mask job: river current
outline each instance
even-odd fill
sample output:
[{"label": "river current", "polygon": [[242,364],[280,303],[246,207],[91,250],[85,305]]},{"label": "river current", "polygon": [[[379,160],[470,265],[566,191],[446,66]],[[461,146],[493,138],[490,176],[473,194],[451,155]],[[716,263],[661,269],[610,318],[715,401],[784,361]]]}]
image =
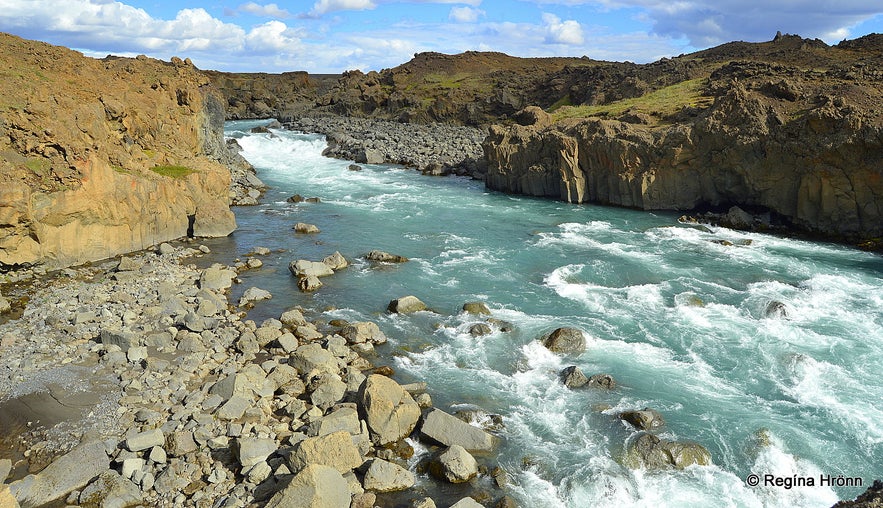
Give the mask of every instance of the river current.
[{"label": "river current", "polygon": [[[237,232],[208,244],[228,262],[257,246],[272,248],[261,269],[243,273],[238,293],[253,285],[271,291],[273,299],[256,305],[249,316],[259,322],[296,305],[318,310],[312,318],[376,321],[390,338],[377,363],[392,365],[400,382],[426,380],[436,406],[446,410],[472,404],[503,416],[505,440],[497,460],[510,475],[510,492],[523,507],[656,506],[824,507],[859,494],[883,472],[883,257],[837,245],[677,223],[676,215],[551,201],[485,191],[482,183],[458,177],[432,178],[395,166],[367,165],[359,172],[346,169],[350,162],[322,157],[324,137],[285,131],[252,135],[249,128],[264,122],[230,122],[225,133],[237,139],[262,180],[271,187],[260,206],[236,208]],[[624,446],[634,431],[614,416],[622,410],[654,408],[666,417],[661,437],[699,442],[711,452],[713,465],[663,471],[632,470],[620,464]],[[314,294],[299,293],[286,265],[297,258],[320,260],[336,250],[351,261],[351,266],[323,280],[324,286]],[[569,357],[552,354],[535,339],[560,326],[578,327],[587,333],[587,352]],[[515,330],[473,338],[468,328],[481,320],[458,311],[466,301],[485,301],[495,317],[512,323]],[[609,373],[617,380],[616,390],[568,389],[558,380],[558,372],[573,364],[588,374]],[[437,312],[402,316],[384,312],[389,301],[412,293]],[[375,248],[412,258],[408,263],[376,269],[358,257]],[[291,228],[297,222],[316,224],[322,233],[298,236]],[[825,485],[827,476],[861,480],[864,487]],[[812,481],[813,486],[766,486],[765,475],[796,483]],[[287,196],[320,197],[320,203],[287,203]],[[769,304],[783,302],[786,315],[766,315]],[[745,481],[752,473],[762,478],[759,487]]]}]

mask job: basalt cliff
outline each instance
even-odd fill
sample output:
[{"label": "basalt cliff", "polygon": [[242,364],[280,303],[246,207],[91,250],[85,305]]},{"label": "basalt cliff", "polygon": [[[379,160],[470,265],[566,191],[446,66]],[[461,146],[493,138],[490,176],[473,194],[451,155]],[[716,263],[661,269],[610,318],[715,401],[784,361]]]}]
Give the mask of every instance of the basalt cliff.
[{"label": "basalt cliff", "polygon": [[229,208],[231,176],[227,164],[243,163],[228,150],[223,138],[224,97],[211,86],[209,78],[181,59],[164,62],[143,57],[92,59],[70,50],[0,33],[0,181],[0,269],[39,263],[50,268],[82,263],[140,249],[167,240],[187,236],[227,236],[235,227],[235,220]]}]

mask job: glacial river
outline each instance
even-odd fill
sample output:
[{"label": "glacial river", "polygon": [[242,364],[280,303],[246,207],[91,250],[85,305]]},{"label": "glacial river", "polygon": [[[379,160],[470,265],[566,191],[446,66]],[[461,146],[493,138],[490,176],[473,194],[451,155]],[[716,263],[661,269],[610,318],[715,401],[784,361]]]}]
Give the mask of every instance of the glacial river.
[{"label": "glacial river", "polygon": [[[360,172],[348,171],[349,162],[322,157],[323,137],[280,131],[270,135],[248,133],[258,122],[232,122],[226,126],[270,188],[261,206],[236,208],[239,229],[229,238],[207,244],[238,258],[257,245],[274,250],[261,269],[244,273],[237,292],[254,285],[271,291],[274,299],[259,304],[250,314],[257,322],[296,305],[318,310],[313,319],[375,320],[390,338],[377,363],[392,365],[400,382],[427,381],[436,406],[449,411],[468,403],[503,416],[505,442],[497,459],[510,475],[510,492],[523,507],[647,506],[741,506],[824,507],[861,492],[883,472],[883,257],[837,245],[678,224],[674,214],[565,203],[487,192],[482,183],[457,177],[432,178],[398,167],[366,164]],[[714,465],[667,471],[632,470],[620,464],[623,448],[635,431],[613,416],[622,410],[654,408],[666,417],[661,437],[698,442],[710,450]],[[299,293],[286,265],[297,258],[318,260],[339,250],[353,265],[323,280],[325,286],[313,294]],[[548,352],[535,338],[559,326],[579,327],[587,333],[587,351],[574,358]],[[473,338],[468,329],[480,319],[458,312],[464,302],[485,301],[495,317],[513,323],[514,331]],[[586,374],[609,373],[619,382],[616,390],[566,389],[557,378],[560,369],[577,364]],[[439,314],[391,315],[384,312],[391,298],[414,294]],[[374,248],[410,257],[411,262],[377,269],[357,257]],[[296,236],[291,228],[296,221],[318,225],[322,233]],[[765,486],[765,475],[814,486]],[[863,487],[825,485],[828,478],[861,480]],[[772,301],[783,302],[787,316],[766,316]],[[322,202],[290,204],[284,199],[296,193]],[[761,485],[750,487],[747,477],[758,474]]]}]

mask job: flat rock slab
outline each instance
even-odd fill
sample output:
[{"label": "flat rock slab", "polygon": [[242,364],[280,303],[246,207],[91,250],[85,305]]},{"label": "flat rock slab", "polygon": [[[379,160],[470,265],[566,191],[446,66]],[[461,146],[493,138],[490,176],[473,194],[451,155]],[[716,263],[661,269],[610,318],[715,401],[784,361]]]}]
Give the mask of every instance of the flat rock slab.
[{"label": "flat rock slab", "polygon": [[47,504],[58,499],[74,490],[82,489],[100,473],[110,468],[110,460],[106,452],[104,443],[100,441],[94,441],[80,445],[67,454],[58,458],[38,474],[32,474],[9,485],[10,490],[22,508],[33,508]]},{"label": "flat rock slab", "polygon": [[351,499],[350,490],[348,484],[339,471],[332,467],[316,464],[310,464],[297,474],[288,485],[274,495],[266,505],[266,508],[349,508]]},{"label": "flat rock slab", "polygon": [[473,426],[439,409],[431,409],[424,417],[420,432],[424,437],[447,446],[459,445],[470,452],[491,452],[498,444],[500,439],[479,428]]}]

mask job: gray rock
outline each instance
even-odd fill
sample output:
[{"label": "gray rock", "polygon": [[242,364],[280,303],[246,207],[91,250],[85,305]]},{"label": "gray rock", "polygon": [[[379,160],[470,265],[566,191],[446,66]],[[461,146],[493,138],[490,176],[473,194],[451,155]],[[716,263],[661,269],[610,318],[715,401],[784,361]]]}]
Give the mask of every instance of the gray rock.
[{"label": "gray rock", "polygon": [[384,333],[380,330],[377,324],[372,322],[355,322],[343,327],[339,334],[348,340],[346,341],[351,344],[370,342],[374,344],[379,344],[387,342],[387,338]]},{"label": "gray rock", "polygon": [[361,431],[360,421],[356,409],[349,407],[343,407],[309,424],[307,432],[308,436],[320,436],[327,435],[334,432],[345,431],[353,435],[359,434]]},{"label": "gray rock", "polygon": [[343,399],[348,386],[342,381],[338,375],[329,373],[321,376],[319,381],[314,388],[310,396],[310,402],[315,406],[323,410],[326,410]]},{"label": "gray rock", "polygon": [[0,459],[0,484],[4,483],[6,479],[11,471],[12,467],[12,461],[9,459]]},{"label": "gray rock", "polygon": [[422,311],[427,309],[427,306],[415,296],[410,295],[403,297],[391,301],[387,308],[389,312],[404,314]]},{"label": "gray rock", "polygon": [[302,326],[307,324],[306,320],[300,311],[296,309],[290,309],[282,314],[280,317],[280,321],[285,325],[290,326]]},{"label": "gray rock", "polygon": [[363,483],[365,489],[380,492],[391,492],[404,490],[412,487],[415,483],[415,477],[410,471],[394,463],[379,459],[374,459],[365,474]]},{"label": "gray rock", "polygon": [[462,310],[467,313],[471,314],[480,315],[490,315],[491,313],[489,309],[485,303],[481,302],[468,302],[463,305]]},{"label": "gray rock", "polygon": [[194,441],[192,432],[188,431],[177,431],[169,434],[166,440],[166,449],[169,454],[175,457],[180,457],[196,450],[198,447],[195,441]]},{"label": "gray rock", "polygon": [[311,464],[303,468],[282,490],[276,493],[264,507],[269,508],[349,508],[351,499],[348,484],[339,471],[334,468],[318,464]]},{"label": "gray rock", "polygon": [[711,454],[702,446],[696,443],[665,440],[645,432],[641,432],[627,443],[625,461],[627,466],[631,468],[661,469],[673,467],[681,469],[694,464],[703,465],[711,465]]},{"label": "gray rock", "polygon": [[559,377],[564,385],[571,389],[581,387],[589,383],[589,380],[578,366],[570,366],[559,372]]},{"label": "gray rock", "polygon": [[401,263],[406,262],[409,260],[407,257],[401,256],[378,250],[372,250],[363,256],[363,258],[369,261],[388,263]]},{"label": "gray rock", "polygon": [[171,244],[164,242],[159,245],[158,250],[161,255],[168,255],[172,254],[176,252],[176,250]]},{"label": "gray rock", "polygon": [[579,354],[585,351],[586,344],[585,335],[581,330],[574,328],[562,327],[555,330],[541,339],[543,343],[550,351],[567,354]]},{"label": "gray rock", "polygon": [[488,335],[492,333],[492,330],[490,326],[484,323],[478,323],[473,325],[469,328],[469,332],[471,336],[476,337]]},{"label": "gray rock", "polygon": [[134,347],[140,345],[139,336],[132,331],[115,329],[105,329],[100,331],[100,339],[103,345],[117,345],[125,353],[130,347]]},{"label": "gray rock", "polygon": [[330,268],[335,271],[340,270],[347,267],[348,263],[346,260],[339,252],[335,251],[332,255],[325,257],[322,262]]},{"label": "gray rock", "polygon": [[409,393],[393,380],[381,375],[374,374],[367,377],[365,381],[359,389],[358,398],[365,415],[365,420],[372,434],[372,438],[377,444],[382,445],[395,442],[408,436],[415,428],[420,416],[420,409]]},{"label": "gray rock", "polygon": [[224,420],[236,420],[242,417],[247,409],[251,406],[251,400],[237,395],[232,397],[218,409],[215,415],[218,418]]},{"label": "gray rock", "polygon": [[297,277],[302,278],[311,276],[316,277],[321,277],[333,275],[334,271],[329,266],[322,262],[318,262],[302,259],[290,262],[289,267],[290,272]]},{"label": "gray rock", "polygon": [[468,481],[475,477],[478,473],[478,465],[474,457],[470,454],[461,446],[457,445],[453,445],[431,462],[430,467],[430,472],[437,478],[453,483],[463,483]]},{"label": "gray rock", "polygon": [[278,449],[275,439],[248,437],[244,437],[237,440],[237,457],[241,466],[245,470],[259,463],[264,461]]},{"label": "gray rock", "polygon": [[311,437],[303,440],[296,444],[293,452],[289,455],[287,464],[292,471],[299,471],[311,464],[319,464],[333,467],[341,473],[345,473],[360,466],[364,461],[350,434],[345,431],[338,431],[323,436]]},{"label": "gray rock", "polygon": [[239,301],[239,306],[241,307],[245,305],[259,301],[270,299],[272,298],[271,292],[255,287],[249,287],[243,294]]},{"label": "gray rock", "polygon": [[112,470],[105,470],[79,494],[78,502],[82,506],[93,506],[105,508],[124,508],[142,505],[143,500],[141,490],[136,484]]},{"label": "gray rock", "polygon": [[110,461],[105,450],[105,443],[98,440],[79,445],[70,452],[58,458],[38,474],[30,474],[22,479],[9,484],[10,491],[23,508],[28,508],[42,506],[60,498],[73,490],[82,489],[100,473],[109,469]]},{"label": "gray rock", "polygon": [[324,349],[317,343],[309,343],[298,347],[290,357],[289,364],[296,369],[303,375],[315,370],[331,373],[335,373],[339,370],[337,361],[328,350]]},{"label": "gray rock", "polygon": [[616,383],[612,375],[603,373],[601,374],[596,374],[591,376],[588,381],[588,386],[593,388],[606,389],[613,389],[616,387]]},{"label": "gray rock", "polygon": [[136,434],[126,439],[126,448],[130,451],[135,452],[158,446],[163,446],[165,443],[165,437],[161,429],[156,428],[144,431]]},{"label": "gray rock", "polygon": [[296,233],[305,234],[312,234],[319,233],[320,229],[316,226],[312,224],[302,223],[297,223],[293,228]]},{"label": "gray rock", "polygon": [[236,272],[226,268],[219,264],[215,264],[210,267],[205,269],[200,276],[199,283],[200,288],[217,291],[223,291],[228,289],[232,286],[233,282],[236,277]]},{"label": "gray rock", "polygon": [[317,290],[323,286],[323,284],[318,277],[311,275],[307,276],[298,278],[297,287],[303,292],[312,292]]},{"label": "gray rock", "polygon": [[648,408],[642,410],[630,411],[623,411],[618,415],[620,419],[627,422],[639,430],[654,430],[665,425],[664,419],[660,413]]},{"label": "gray rock", "polygon": [[470,497],[465,497],[460,500],[451,506],[450,508],[484,508],[484,506],[476,501]]},{"label": "gray rock", "polygon": [[471,452],[490,452],[497,446],[499,439],[483,430],[469,424],[456,417],[436,408],[429,411],[424,417],[420,432],[423,437],[447,446],[459,445]]}]

